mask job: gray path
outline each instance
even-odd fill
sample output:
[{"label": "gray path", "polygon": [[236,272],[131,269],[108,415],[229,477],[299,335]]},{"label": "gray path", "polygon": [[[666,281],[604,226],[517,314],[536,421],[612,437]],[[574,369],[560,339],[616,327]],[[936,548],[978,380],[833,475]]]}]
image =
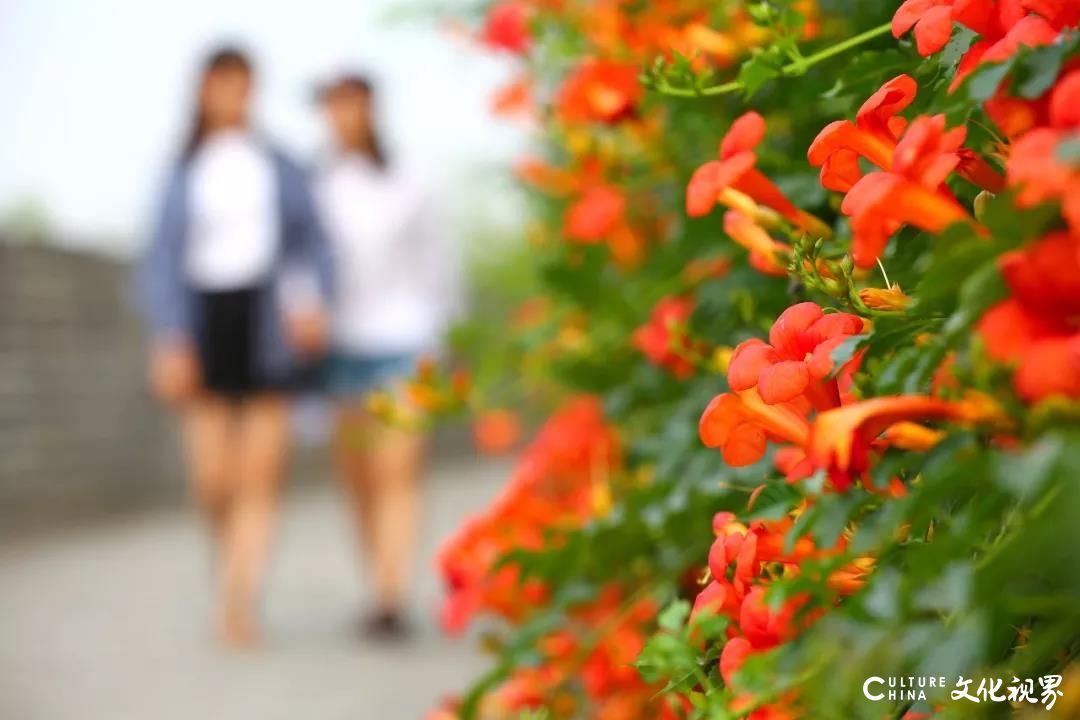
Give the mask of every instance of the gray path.
[{"label": "gray path", "polygon": [[208,567],[205,544],[196,518],[190,512],[158,513],[91,528],[73,528],[33,540],[16,541],[0,548],[0,720],[277,720],[416,720],[445,693],[461,688],[487,665],[471,639],[444,639],[432,620],[440,593],[432,562],[432,550],[466,513],[481,508],[507,474],[503,464],[456,463],[434,468],[427,498],[424,553],[417,567],[416,615],[419,623],[417,637],[405,647],[386,649],[359,641],[352,628],[362,596],[362,583],[354,560],[351,531],[334,488],[328,482],[287,497],[274,565],[267,587],[265,647],[255,652],[233,655],[216,652],[206,629]]}]

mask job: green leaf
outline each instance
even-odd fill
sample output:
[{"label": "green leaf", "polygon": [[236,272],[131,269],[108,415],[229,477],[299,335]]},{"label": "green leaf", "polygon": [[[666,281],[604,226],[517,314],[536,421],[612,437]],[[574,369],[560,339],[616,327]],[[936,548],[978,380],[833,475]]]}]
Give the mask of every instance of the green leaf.
[{"label": "green leaf", "polygon": [[668,605],[658,616],[658,624],[660,628],[674,632],[682,628],[690,614],[690,603],[685,600],[677,600]]},{"label": "green leaf", "polygon": [[755,49],[750,58],[742,63],[737,78],[742,87],[744,96],[748,98],[753,96],[765,85],[781,75],[782,59],[775,50],[766,51]]},{"label": "green leaf", "polygon": [[1022,52],[1017,63],[1018,67],[1015,87],[1020,96],[1031,99],[1040,97],[1051,87],[1058,76],[1063,63],[1072,49],[1066,41]]},{"label": "green leaf", "polygon": [[1055,158],[1064,163],[1071,164],[1080,164],[1080,134],[1076,134],[1059,143],[1056,148],[1055,153]]},{"label": "green leaf", "polygon": [[854,356],[860,347],[866,344],[866,338],[862,336],[851,336],[846,339],[835,348],[833,350],[830,355],[833,363],[833,374],[838,373]]},{"label": "green leaf", "polygon": [[1011,69],[1007,62],[994,65],[990,65],[974,73],[967,81],[966,89],[968,96],[979,102],[984,102],[992,97]]},{"label": "green leaf", "polygon": [[1063,443],[1059,437],[1050,437],[1039,440],[1021,453],[1000,454],[994,466],[994,479],[1002,487],[1014,494],[1020,499],[1032,499],[1037,496],[1055,465],[1058,461],[1063,449]]},{"label": "green leaf", "polygon": [[918,590],[915,597],[915,601],[918,607],[928,610],[933,610],[948,613],[959,611],[966,605],[970,597],[972,587],[973,573],[971,565],[966,562],[955,562],[947,567],[936,581]]}]

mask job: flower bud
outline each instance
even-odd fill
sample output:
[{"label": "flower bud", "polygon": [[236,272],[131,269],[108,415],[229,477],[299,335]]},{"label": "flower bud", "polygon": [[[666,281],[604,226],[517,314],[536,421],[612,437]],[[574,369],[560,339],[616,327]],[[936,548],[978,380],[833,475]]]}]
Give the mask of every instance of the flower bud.
[{"label": "flower bud", "polygon": [[864,288],[858,291],[858,295],[861,301],[868,307],[875,310],[898,311],[906,309],[911,304],[911,298],[904,293],[897,287],[890,288]]},{"label": "flower bud", "polygon": [[994,198],[994,194],[989,192],[990,191],[983,190],[975,197],[973,205],[974,215],[977,221],[981,222],[984,220],[987,204]]}]

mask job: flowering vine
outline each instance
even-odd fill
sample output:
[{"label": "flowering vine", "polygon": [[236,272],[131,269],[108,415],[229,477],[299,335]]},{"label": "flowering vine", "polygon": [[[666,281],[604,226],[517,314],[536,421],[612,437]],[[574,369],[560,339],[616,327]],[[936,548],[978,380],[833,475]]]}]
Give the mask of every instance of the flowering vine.
[{"label": "flowering vine", "polygon": [[[541,369],[544,401],[567,397],[524,451],[503,495],[448,542],[439,563],[448,591],[443,621],[454,630],[474,621],[495,623],[497,657],[492,673],[433,713],[432,718],[642,718],[971,717],[963,694],[869,700],[860,689],[867,676],[1045,677],[1080,686],[1080,623],[1074,511],[1080,499],[1080,259],[1080,9],[1070,0],[918,0],[860,3],[841,13],[825,2],[510,0],[491,5],[476,34],[485,45],[517,56],[540,141],[515,172],[535,201],[527,237],[543,296],[519,312],[520,368]],[[1071,713],[1067,692],[1050,689],[1043,703]]]}]

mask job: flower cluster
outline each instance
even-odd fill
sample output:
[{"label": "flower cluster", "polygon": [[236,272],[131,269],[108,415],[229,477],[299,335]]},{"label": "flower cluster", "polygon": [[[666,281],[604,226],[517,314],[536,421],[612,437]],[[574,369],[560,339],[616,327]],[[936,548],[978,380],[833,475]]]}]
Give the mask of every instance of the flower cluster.
[{"label": "flower cluster", "polygon": [[[791,516],[775,521],[754,520],[748,526],[739,522],[732,512],[720,512],[712,519],[715,538],[708,555],[709,582],[695,599],[692,617],[701,613],[719,614],[730,619],[718,665],[721,676],[729,686],[738,689],[736,674],[750,656],[771,650],[792,639],[824,611],[801,612],[810,604],[806,595],[794,595],[775,606],[768,601],[767,591],[773,579],[794,576],[800,572],[800,563],[808,559],[839,555],[845,550],[846,539],[842,537],[833,549],[821,550],[807,537],[799,537],[790,548],[786,543],[795,523]],[[872,558],[860,558],[828,575],[827,583],[838,597],[850,594],[861,588],[865,575],[874,567]],[[799,717],[793,708],[787,707],[793,698],[787,697],[784,702],[760,706],[750,713],[750,717],[779,719]],[[734,705],[752,704],[752,698],[735,698]]]},{"label": "flower cluster", "polygon": [[825,314],[818,305],[808,302],[789,307],[771,327],[768,343],[755,338],[740,343],[730,358],[727,376],[731,392],[716,396],[702,414],[699,430],[704,445],[720,449],[726,462],[734,466],[753,464],[765,455],[767,440],[790,443],[776,458],[789,481],[797,481],[819,470],[826,471],[836,490],[846,490],[856,478],[867,479],[871,453],[897,444],[907,449],[928,450],[942,435],[916,423],[924,418],[992,422],[1000,417],[995,405],[975,398],[965,402],[953,402],[920,396],[896,396],[857,400],[848,391],[860,358],[858,353],[835,369],[832,353],[843,343],[863,331],[865,320],[848,313]]},{"label": "flower cluster", "polygon": [[500,558],[511,550],[539,549],[549,540],[549,532],[578,527],[601,508],[609,476],[621,461],[619,438],[604,421],[601,408],[594,398],[582,397],[569,402],[549,419],[523,454],[510,481],[484,514],[468,520],[440,551],[438,565],[449,590],[441,618],[446,629],[460,632],[477,612],[483,611],[518,620],[543,602],[548,594],[542,582],[521,577],[520,568],[512,564],[497,565]]},{"label": "flower cluster", "polygon": [[[859,717],[927,718],[948,710],[948,696],[910,705],[864,706],[857,681],[876,673],[904,676],[958,647],[949,672],[1071,672],[1067,616],[1080,575],[1060,551],[1075,542],[1069,510],[1080,498],[1072,475],[1080,458],[1080,9],[1074,0],[914,0],[859,3],[847,17],[824,15],[811,2],[502,0],[491,7],[477,34],[486,45],[517,56],[522,72],[499,105],[525,111],[543,132],[542,141],[515,174],[537,201],[526,233],[542,291],[515,324],[527,347],[521,366],[544,377],[541,396],[590,392],[556,412],[525,451],[503,495],[446,546],[439,563],[450,590],[443,619],[453,629],[480,613],[507,621],[497,672],[435,717],[657,718],[783,720],[852,710]],[[493,415],[483,442],[505,446],[506,416]]]},{"label": "flower cluster", "polygon": [[670,297],[662,299],[654,308],[648,322],[635,330],[632,340],[635,345],[653,364],[666,368],[677,377],[684,378],[689,377],[694,369],[691,357],[695,350],[693,341],[688,336],[686,325],[693,311],[693,303],[689,298]]}]

